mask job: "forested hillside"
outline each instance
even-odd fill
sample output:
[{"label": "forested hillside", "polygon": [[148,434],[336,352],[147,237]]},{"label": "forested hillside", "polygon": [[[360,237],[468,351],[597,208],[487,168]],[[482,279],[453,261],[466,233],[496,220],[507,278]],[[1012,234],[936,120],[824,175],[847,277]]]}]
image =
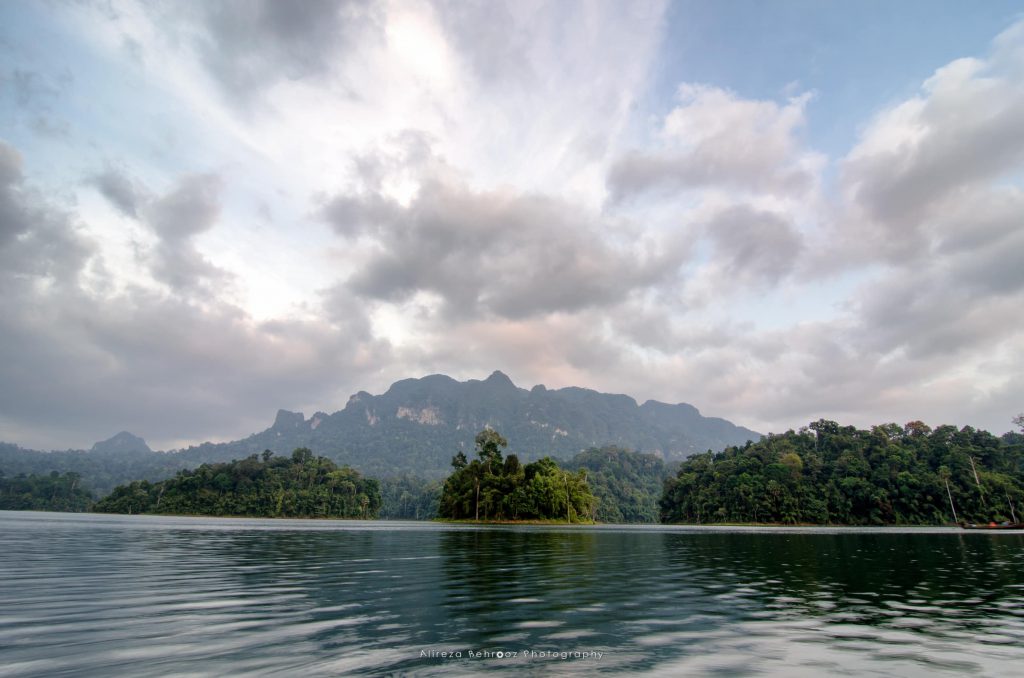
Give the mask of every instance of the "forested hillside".
[{"label": "forested hillside", "polygon": [[380,479],[381,497],[381,505],[380,518],[392,520],[429,520],[437,517],[440,498],[443,485],[443,480],[423,478],[410,473],[395,477]]},{"label": "forested hillside", "polygon": [[28,510],[81,512],[89,510],[93,500],[91,492],[83,486],[80,475],[74,473],[60,474],[55,471],[47,475],[19,475],[8,478],[0,471],[0,510]]},{"label": "forested hillside", "polygon": [[278,411],[273,427],[242,440],[219,444],[207,443],[176,453],[196,463],[243,457],[267,449],[281,453],[302,446],[379,478],[400,475],[412,469],[424,477],[442,478],[447,474],[452,451],[472,452],[474,432],[488,426],[501,431],[514,443],[511,449],[524,463],[545,456],[565,460],[588,448],[613,445],[662,455],[666,459],[682,459],[688,455],[760,438],[760,434],[718,418],[702,416],[696,408],[684,403],[671,405],[650,400],[640,405],[631,397],[572,387],[552,391],[540,385],[528,390],[517,387],[507,376],[497,371],[485,380],[460,382],[441,374],[396,382],[382,396],[361,392],[352,396],[344,409],[329,415],[321,411],[306,419],[301,413]]},{"label": "forested hillside", "polygon": [[268,451],[261,456],[253,455],[243,460],[220,464],[205,464],[194,470],[181,471],[176,477],[160,482],[136,481],[117,488],[93,507],[96,512],[119,513],[143,513],[275,517],[376,518],[381,504],[379,485],[376,480],[363,478],[359,473],[348,467],[338,467],[329,459],[314,456],[308,449],[297,449],[288,457],[279,457]]},{"label": "forested hillside", "polygon": [[150,450],[96,449],[103,444],[99,443],[91,450],[41,451],[22,448],[12,444],[0,443],[0,471],[10,477],[21,475],[49,475],[54,472],[60,474],[73,473],[79,475],[85,485],[99,496],[104,496],[121,484],[141,479],[156,481],[171,477],[180,470],[197,466],[199,463],[175,454],[149,451]]},{"label": "forested hillside", "polygon": [[969,427],[942,426],[933,430],[919,421],[901,427],[891,423],[862,430],[821,419],[806,428],[764,438],[759,442],[695,456],[683,463],[677,475],[666,483],[661,505],[662,521],[687,523],[748,522],[871,525],[900,524],[948,524],[956,520],[976,522],[1020,520],[1024,496],[1024,446],[1018,433],[1000,437]]},{"label": "forested hillside", "polygon": [[460,382],[443,375],[398,381],[380,396],[362,392],[353,395],[344,409],[329,415],[321,411],[308,418],[299,413],[279,410],[272,427],[243,439],[225,443],[206,443],[180,450],[153,453],[142,439],[125,432],[93,446],[90,451],[76,450],[43,453],[0,442],[0,469],[8,475],[76,472],[101,497],[118,485],[137,480],[159,481],[171,477],[179,470],[244,458],[268,449],[283,456],[300,447],[377,478],[397,478],[410,473],[425,479],[442,480],[449,471],[449,460],[455,451],[471,452],[474,432],[488,426],[505,432],[514,443],[512,450],[523,463],[547,456],[565,461],[586,449],[610,445],[656,454],[668,460],[680,460],[691,454],[760,438],[760,434],[718,418],[702,416],[696,408],[684,403],[671,405],[650,400],[640,405],[630,397],[573,387],[553,390],[538,385],[529,390],[516,387],[507,376],[497,371],[486,379]]},{"label": "forested hillside", "polygon": [[604,523],[657,523],[659,519],[659,504],[665,480],[669,477],[669,465],[655,455],[638,453],[612,446],[598,449],[594,448],[584,451],[565,463],[566,468],[572,470],[586,469],[587,481],[596,499],[595,519]]}]

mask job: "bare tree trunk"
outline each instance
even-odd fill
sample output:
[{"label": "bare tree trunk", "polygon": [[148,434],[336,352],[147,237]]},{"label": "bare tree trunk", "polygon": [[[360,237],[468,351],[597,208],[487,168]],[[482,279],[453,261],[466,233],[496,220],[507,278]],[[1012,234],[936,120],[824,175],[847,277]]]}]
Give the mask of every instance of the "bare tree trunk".
[{"label": "bare tree trunk", "polygon": [[951,494],[948,483],[948,480],[944,480],[952,510],[955,524],[959,522],[957,517]]},{"label": "bare tree trunk", "polygon": [[984,491],[979,478],[972,455],[968,457],[971,464],[973,473],[978,487],[982,502],[983,506],[987,506],[985,500]]},{"label": "bare tree trunk", "polygon": [[476,480],[476,493],[475,516],[475,520],[479,522],[479,504],[480,484],[479,477]]},{"label": "bare tree trunk", "polygon": [[567,497],[566,495],[567,507],[567,522],[571,524],[570,509],[571,504],[570,499],[569,490],[568,473],[565,474]]},{"label": "bare tree trunk", "polygon": [[1009,495],[1008,490],[1006,493],[1006,497],[1011,511],[1011,515],[1013,523],[1017,523],[1017,521],[1012,501]]}]

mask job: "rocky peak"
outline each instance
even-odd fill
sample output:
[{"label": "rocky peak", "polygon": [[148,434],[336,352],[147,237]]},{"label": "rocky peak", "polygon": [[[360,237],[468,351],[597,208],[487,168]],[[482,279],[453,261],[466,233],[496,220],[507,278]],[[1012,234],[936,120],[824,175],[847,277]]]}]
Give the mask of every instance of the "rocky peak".
[{"label": "rocky peak", "polygon": [[303,425],[305,421],[303,413],[292,412],[281,409],[278,411],[272,428],[280,431],[285,430],[297,429]]},{"label": "rocky peak", "polygon": [[495,370],[483,383],[493,387],[508,388],[516,389],[516,387],[510,378],[505,374],[499,370]]},{"label": "rocky peak", "polygon": [[153,452],[143,439],[127,431],[123,431],[106,440],[95,443],[91,448],[91,452],[112,453],[138,452],[147,453]]}]

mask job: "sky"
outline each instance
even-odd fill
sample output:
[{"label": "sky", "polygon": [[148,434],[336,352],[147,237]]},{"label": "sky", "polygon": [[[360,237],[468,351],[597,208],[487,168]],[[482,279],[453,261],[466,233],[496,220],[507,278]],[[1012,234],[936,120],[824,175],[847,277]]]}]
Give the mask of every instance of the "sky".
[{"label": "sky", "polygon": [[918,420],[1006,432],[1024,405],[1024,10],[1019,2],[877,1],[532,2],[305,0],[307,1],[0,2],[0,440],[40,449],[82,447],[126,429],[161,449],[243,437],[269,426],[277,409],[334,412],[356,391],[384,392],[395,380],[437,373],[480,380],[499,368],[520,386],[579,387],[679,403],[763,432],[780,432],[824,418],[858,426]]}]

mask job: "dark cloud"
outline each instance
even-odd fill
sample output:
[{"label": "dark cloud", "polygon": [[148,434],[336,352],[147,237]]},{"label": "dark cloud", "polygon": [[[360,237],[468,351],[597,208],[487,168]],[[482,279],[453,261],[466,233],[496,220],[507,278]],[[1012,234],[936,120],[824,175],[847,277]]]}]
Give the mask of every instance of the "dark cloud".
[{"label": "dark cloud", "polygon": [[858,323],[852,338],[865,351],[887,355],[901,350],[909,360],[924,360],[936,355],[976,355],[999,344],[1018,333],[1017,327],[1004,321],[1015,307],[1024,306],[1024,277],[1015,263],[1024,241],[1023,235],[1012,242],[1014,248],[996,247],[962,256],[941,257],[929,262],[918,262],[913,268],[890,270],[863,287],[855,298]]},{"label": "dark cloud", "polygon": [[20,206],[17,192],[22,180],[22,159],[17,150],[0,140],[0,246],[26,230],[29,225],[28,218]]},{"label": "dark cloud", "polygon": [[147,192],[141,184],[131,178],[124,172],[113,167],[109,167],[92,177],[90,181],[104,197],[124,215],[134,218],[138,218],[140,209],[149,199]]},{"label": "dark cloud", "polygon": [[756,210],[746,206],[734,206],[716,214],[706,227],[706,233],[715,245],[717,262],[731,278],[757,284],[775,284],[795,267],[803,247],[802,237],[789,222],[778,214]]},{"label": "dark cloud", "polygon": [[184,19],[189,28],[181,33],[197,40],[196,48],[206,68],[232,98],[245,102],[255,93],[282,80],[297,80],[326,74],[339,57],[352,49],[356,41],[379,35],[377,15],[379,8],[365,0],[304,0],[300,2],[281,2],[277,0],[204,0],[200,2],[172,5],[168,14],[158,19],[164,23],[175,23]]},{"label": "dark cloud", "polygon": [[348,288],[363,297],[400,302],[423,290],[442,297],[449,315],[491,313],[513,319],[554,312],[569,312],[617,303],[634,291],[673,277],[683,255],[679,247],[654,252],[612,245],[609,240],[610,225],[555,198],[499,191],[476,192],[460,184],[426,176],[415,198],[406,207],[380,193],[339,195],[324,206],[323,215],[339,234],[352,240],[365,239],[377,246],[348,281]]},{"label": "dark cloud", "polygon": [[1024,190],[1018,187],[1000,186],[991,188],[987,187],[970,192],[960,192],[954,205],[932,222],[935,240],[934,253],[941,256],[960,253],[965,254],[991,246],[997,246],[1005,240],[1021,232],[1021,224],[1024,213]]},{"label": "dark cloud", "polygon": [[152,196],[144,185],[117,168],[110,167],[90,178],[89,182],[120,211],[127,216],[138,219],[152,230],[159,240],[150,257],[150,268],[154,278],[169,285],[173,290],[193,292],[204,288],[208,282],[222,286],[231,276],[209,262],[195,247],[194,237],[213,228],[221,212],[220,194],[223,186],[222,178],[213,174],[192,174],[181,177],[173,188],[162,196]]},{"label": "dark cloud", "polygon": [[219,176],[211,174],[195,174],[182,177],[174,189],[148,206],[146,211],[147,221],[163,240],[176,242],[187,239],[211,228],[220,214],[220,194],[223,184]]},{"label": "dark cloud", "polygon": [[144,211],[145,221],[159,238],[159,243],[156,247],[152,271],[155,278],[169,285],[172,289],[190,291],[202,289],[206,283],[221,284],[231,276],[211,263],[195,248],[193,237],[213,227],[221,211],[220,197],[223,181],[215,174],[193,174],[181,178],[173,190],[148,204]]},{"label": "dark cloud", "polygon": [[91,243],[81,236],[69,216],[47,205],[38,194],[25,185],[21,170],[21,156],[15,148],[0,140],[0,268],[4,274],[0,279],[0,289],[9,292],[31,284],[33,279],[45,279],[49,285],[62,289],[75,280],[88,259],[92,249]]}]

